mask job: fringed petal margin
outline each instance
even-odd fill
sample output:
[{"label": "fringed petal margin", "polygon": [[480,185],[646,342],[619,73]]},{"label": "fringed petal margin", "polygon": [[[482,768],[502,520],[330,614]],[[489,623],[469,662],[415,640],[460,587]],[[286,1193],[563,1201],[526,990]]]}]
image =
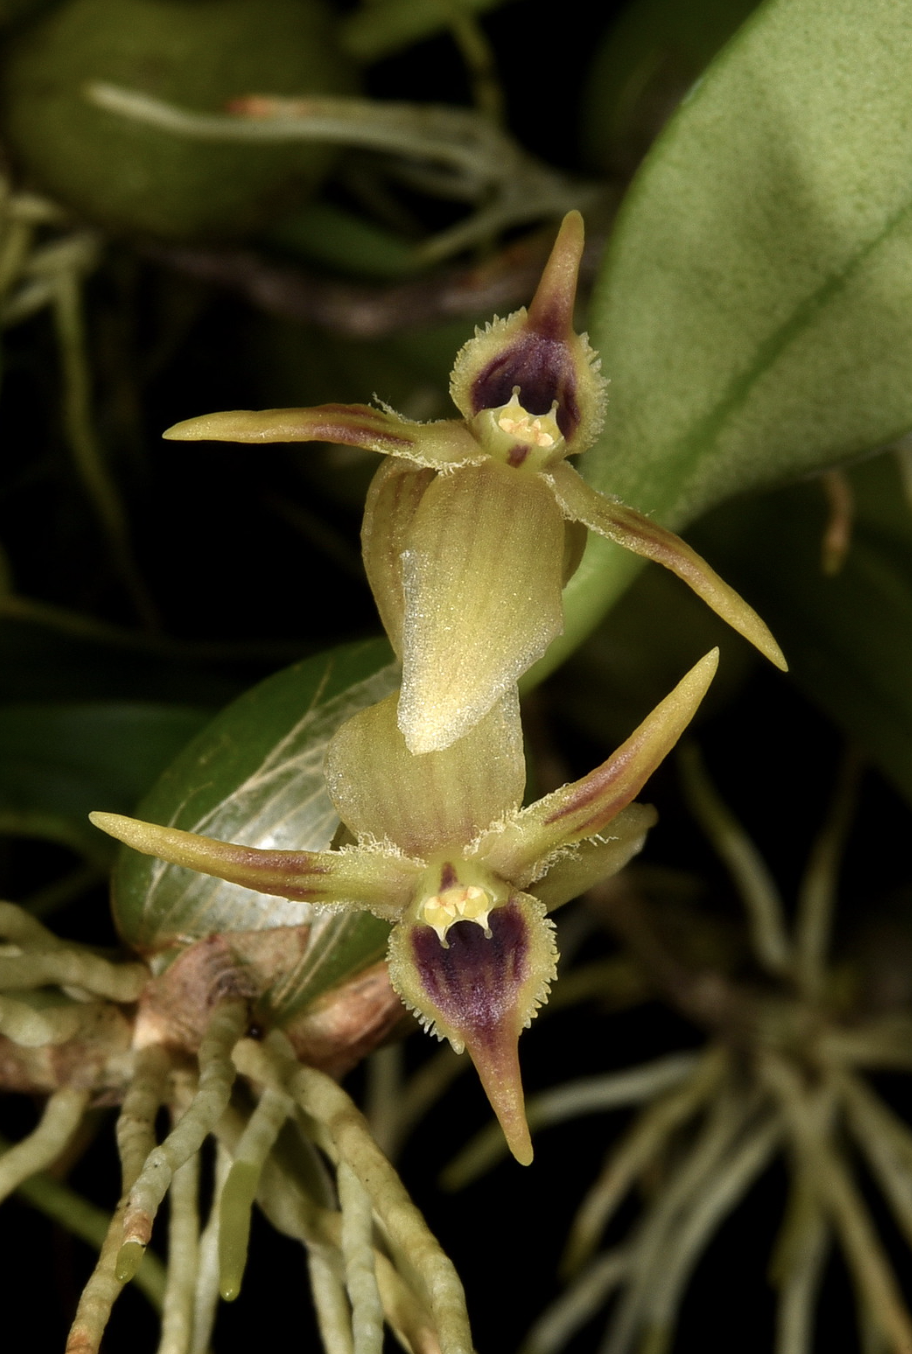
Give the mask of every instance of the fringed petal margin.
[{"label": "fringed petal margin", "polygon": [[558,502],[565,515],[633,552],[661,564],[679,577],[726,622],[784,672],[787,664],[780,648],[766,625],[746,601],[711,568],[707,562],[676,535],[635,510],[608,498],[593,488],[569,465],[561,463],[543,474],[551,482]]},{"label": "fringed petal margin", "polygon": [[489,916],[490,935],[473,922],[460,922],[449,929],[445,947],[430,925],[404,920],[392,930],[389,953],[391,982],[405,1003],[440,1037],[448,1038],[457,1052],[468,1050],[513,1155],[523,1164],[531,1163],[533,1152],[526,1119],[518,1056],[518,1038],[545,1000],[556,973],[557,954],[553,927],[537,899],[517,893]]},{"label": "fringed petal margin", "polygon": [[701,659],[612,756],[587,776],[557,790],[518,813],[501,827],[483,835],[473,844],[469,858],[480,858],[491,871],[515,881],[535,878],[535,871],[558,852],[575,842],[598,836],[630,803],[681,736],[705,695],[718,665],[718,649],[714,649]]},{"label": "fringed petal margin", "polygon": [[514,688],[462,739],[443,751],[412,756],[396,723],[396,694],[347,720],[329,745],[325,763],[326,784],[340,817],[356,835],[389,840],[409,856],[424,858],[436,851],[472,840],[484,828],[519,808],[524,788],[525,768],[518,699]]},{"label": "fringed petal margin", "polygon": [[567,454],[580,453],[595,442],[604,420],[605,382],[599,373],[600,365],[585,336],[575,334],[573,320],[578,273],[584,244],[584,228],[581,214],[574,210],[565,217],[528,312],[522,310],[477,332],[457,356],[451,380],[451,398],[468,420],[483,410],[505,406],[518,386],[521,404],[530,414],[545,415],[557,404],[556,419],[567,445]]},{"label": "fringed petal margin", "polygon": [[361,848],[331,852],[302,852],[261,849],[226,843],[174,828],[159,826],[115,814],[96,812],[89,816],[94,825],[133,849],[203,874],[211,875],[256,891],[296,901],[366,910],[386,919],[396,919],[410,899],[422,867],[397,854]]},{"label": "fringed petal margin", "polygon": [[614,818],[603,834],[587,840],[559,855],[543,876],[530,885],[549,913],[582,894],[597,883],[618,873],[643,847],[647,833],[657,820],[658,814],[651,805],[633,803]]}]

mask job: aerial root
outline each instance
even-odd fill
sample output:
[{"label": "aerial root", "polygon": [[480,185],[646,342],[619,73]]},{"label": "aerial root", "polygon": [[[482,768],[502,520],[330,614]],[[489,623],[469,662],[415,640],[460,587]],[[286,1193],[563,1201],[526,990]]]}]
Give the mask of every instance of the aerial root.
[{"label": "aerial root", "polygon": [[153,1045],[137,1052],[131,1081],[126,1092],[116,1126],[117,1145],[121,1163],[121,1199],[112,1217],[94,1270],[81,1294],[75,1317],[69,1333],[66,1354],[97,1354],[112,1308],[124,1285],[117,1276],[116,1265],[122,1242],[127,1199],[145,1160],[155,1145],[154,1123],[156,1114],[165,1097],[170,1062],[164,1050]]},{"label": "aerial root", "polygon": [[288,1116],[294,1110],[293,1100],[284,1092],[266,1087],[242,1135],[220,1196],[218,1245],[219,1257],[219,1288],[223,1300],[231,1301],[239,1294],[248,1251],[251,1214],[263,1167]]},{"label": "aerial root", "polygon": [[154,1218],[177,1170],[196,1154],[221,1117],[228,1103],[236,1072],[231,1057],[232,1049],[244,1033],[248,1019],[246,1003],[235,1001],[221,1004],[215,1008],[199,1050],[200,1074],[198,1084],[186,1111],[166,1139],[149,1153],[130,1192],[125,1214],[122,1243],[117,1261],[117,1278],[126,1283],[135,1273],[150,1237]]},{"label": "aerial root", "polygon": [[[462,1284],[449,1258],[445,1255],[396,1173],[371,1136],[369,1125],[345,1091],[325,1073],[298,1065],[285,1038],[274,1032],[261,1045],[245,1040],[234,1052],[240,1071],[254,1079],[284,1089],[308,1117],[328,1133],[339,1168],[346,1167],[368,1197],[370,1209],[386,1237],[397,1265],[407,1277],[413,1275],[421,1298],[429,1313],[432,1331],[415,1331],[422,1343],[414,1347],[430,1350],[437,1344],[442,1354],[472,1354],[473,1348]],[[358,1262],[348,1273],[358,1270],[359,1309],[364,1313],[364,1328],[354,1333],[357,1339],[373,1330],[372,1301],[361,1286],[366,1256],[364,1236],[367,1205],[361,1196],[356,1205],[349,1190],[349,1207],[355,1207],[357,1220],[349,1218],[352,1258]],[[376,1258],[373,1263],[382,1306],[388,1305]],[[340,1187],[347,1191],[350,1179]]]},{"label": "aerial root", "polygon": [[0,1156],[0,1200],[4,1199],[29,1177],[51,1166],[62,1153],[76,1132],[89,1101],[89,1091],[65,1087],[50,1095],[38,1125],[28,1136]]}]

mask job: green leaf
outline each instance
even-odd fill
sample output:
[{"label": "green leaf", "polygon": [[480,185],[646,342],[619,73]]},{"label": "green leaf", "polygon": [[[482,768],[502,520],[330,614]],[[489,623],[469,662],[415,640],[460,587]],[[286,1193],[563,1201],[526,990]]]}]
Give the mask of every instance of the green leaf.
[{"label": "green leaf", "polygon": [[[252,846],[312,850],[327,849],[339,823],[323,782],[322,765],[326,746],[338,726],[358,710],[387,696],[399,682],[386,642],[374,641],[338,648],[279,672],[243,695],[210,723],[172,764],[136,811],[141,818]],[[214,933],[260,931],[314,921],[313,932],[323,931],[357,945],[367,936],[367,951],[375,956],[381,923],[370,917],[346,919],[252,891],[124,850],[114,880],[114,914],[123,936],[141,952],[152,953]]]},{"label": "green leaf", "polygon": [[131,812],[142,794],[206,720],[209,712],[185,707],[135,702],[98,702],[52,703],[14,703],[0,708],[0,826],[8,832],[45,837],[70,845],[96,859],[110,860],[110,851],[101,837],[87,822],[87,814],[102,801],[114,811]]},{"label": "green leaf", "polygon": [[894,461],[883,456],[852,473],[857,512],[850,549],[840,573],[827,577],[821,567],[821,545],[827,513],[823,492],[815,485],[799,485],[714,514],[698,529],[700,544],[719,553],[733,578],[752,593],[780,636],[790,659],[790,675],[797,685],[858,743],[912,804],[912,539],[912,509],[904,496]]},{"label": "green leaf", "polygon": [[[773,0],[756,12],[711,66],[657,141],[624,205],[593,304],[590,328],[612,386],[605,433],[586,461],[591,482],[676,528],[736,492],[765,486],[840,462],[888,442],[912,427],[912,124],[908,93],[912,51],[912,10],[891,0]],[[603,543],[594,542],[567,592],[568,628],[563,650],[572,647],[620,592],[637,566]]]}]

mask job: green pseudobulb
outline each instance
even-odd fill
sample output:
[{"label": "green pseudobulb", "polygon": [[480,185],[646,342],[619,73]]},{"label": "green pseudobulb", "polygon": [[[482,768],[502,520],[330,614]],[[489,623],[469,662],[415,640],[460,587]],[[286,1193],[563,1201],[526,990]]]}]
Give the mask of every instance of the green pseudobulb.
[{"label": "green pseudobulb", "polygon": [[220,114],[231,99],[250,94],[293,96],[353,93],[354,71],[335,46],[329,16],[320,0],[70,0],[18,35],[4,50],[0,80],[3,137],[15,159],[34,184],[90,220],[110,229],[177,239],[238,239],[306,196],[325,174],[334,151],[315,144],[223,144],[186,139],[93,106],[84,95],[86,85],[97,80],[132,89],[195,111]]}]

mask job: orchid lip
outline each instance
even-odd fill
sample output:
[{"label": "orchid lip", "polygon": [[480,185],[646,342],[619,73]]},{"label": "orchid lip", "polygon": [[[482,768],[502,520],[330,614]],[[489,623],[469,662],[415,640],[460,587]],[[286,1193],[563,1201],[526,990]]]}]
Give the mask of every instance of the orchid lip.
[{"label": "orchid lip", "polygon": [[405,919],[392,932],[390,944],[390,977],[401,998],[435,1034],[448,1038],[456,1052],[468,1051],[514,1156],[525,1165],[532,1160],[532,1148],[525,1116],[518,1052],[518,1038],[546,997],[557,970],[554,930],[541,903],[526,894],[512,893],[501,905],[492,907],[485,927],[468,918],[450,921],[444,943],[418,907],[418,920]]}]

